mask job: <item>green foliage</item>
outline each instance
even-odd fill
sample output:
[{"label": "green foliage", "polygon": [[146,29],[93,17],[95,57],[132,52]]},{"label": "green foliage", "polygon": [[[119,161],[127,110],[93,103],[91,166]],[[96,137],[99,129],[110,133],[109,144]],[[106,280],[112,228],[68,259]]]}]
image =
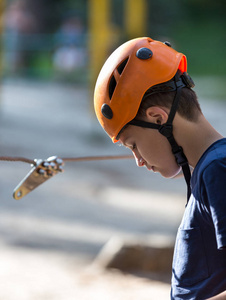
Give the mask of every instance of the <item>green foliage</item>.
[{"label": "green foliage", "polygon": [[173,0],[169,2],[162,0],[148,0],[149,9],[148,12],[149,15],[148,20],[148,33],[152,38],[161,39],[168,39],[177,50],[183,52],[188,58],[190,72],[199,75],[224,75],[226,68],[226,59],[225,61],[226,45],[225,33],[226,23],[225,15],[226,9],[226,1],[222,0],[215,1],[209,0],[183,0],[179,1]]}]

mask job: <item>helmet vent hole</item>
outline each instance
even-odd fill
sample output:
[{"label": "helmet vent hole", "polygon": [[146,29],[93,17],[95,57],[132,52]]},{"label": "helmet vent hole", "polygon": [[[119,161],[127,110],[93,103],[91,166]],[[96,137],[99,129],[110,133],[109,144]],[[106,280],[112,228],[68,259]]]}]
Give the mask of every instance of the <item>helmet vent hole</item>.
[{"label": "helmet vent hole", "polygon": [[110,80],[109,87],[109,98],[111,99],[115,89],[116,85],[116,81],[114,76],[112,76]]},{"label": "helmet vent hole", "polygon": [[128,61],[128,58],[126,58],[117,68],[118,71],[120,75],[121,75]]}]

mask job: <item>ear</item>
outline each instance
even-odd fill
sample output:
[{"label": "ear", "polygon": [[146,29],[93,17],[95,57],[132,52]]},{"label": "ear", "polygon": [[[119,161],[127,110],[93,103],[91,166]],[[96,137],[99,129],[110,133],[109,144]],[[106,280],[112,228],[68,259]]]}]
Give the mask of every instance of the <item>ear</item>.
[{"label": "ear", "polygon": [[168,110],[166,108],[156,107],[158,106],[155,106],[147,108],[146,113],[146,115],[147,121],[153,123],[161,125],[167,122],[168,118],[168,114],[169,114]]}]

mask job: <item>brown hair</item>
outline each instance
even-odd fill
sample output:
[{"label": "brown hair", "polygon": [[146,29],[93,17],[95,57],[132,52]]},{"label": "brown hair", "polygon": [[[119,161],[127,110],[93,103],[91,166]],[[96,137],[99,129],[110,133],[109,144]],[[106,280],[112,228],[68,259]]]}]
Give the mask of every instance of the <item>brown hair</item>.
[{"label": "brown hair", "polygon": [[[177,109],[177,111],[181,116],[190,121],[197,121],[198,117],[202,112],[196,94],[192,89],[185,87],[183,88],[182,88],[180,97]],[[146,91],[146,92],[143,97],[142,101],[135,119],[145,116],[145,113],[148,107],[155,106],[161,106],[170,109],[172,105],[175,96],[175,92],[171,92],[155,93],[150,95],[150,91]]]}]

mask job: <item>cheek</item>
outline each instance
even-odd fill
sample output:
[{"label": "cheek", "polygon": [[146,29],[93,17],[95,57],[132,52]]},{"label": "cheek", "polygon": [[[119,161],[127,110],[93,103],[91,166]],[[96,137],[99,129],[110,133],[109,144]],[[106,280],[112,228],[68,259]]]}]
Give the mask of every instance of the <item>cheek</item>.
[{"label": "cheek", "polygon": [[170,178],[175,176],[180,172],[180,168],[177,164],[170,145],[167,139],[163,136],[162,136],[158,133],[152,141],[156,141],[154,142],[147,142],[146,146],[143,151],[142,156],[151,166],[154,166],[155,170],[156,171],[160,173],[163,177]]},{"label": "cheek", "polygon": [[172,152],[171,147],[167,139],[163,136],[157,131],[153,131],[155,132],[152,132],[152,137],[143,142],[144,147],[143,148],[142,154],[144,159],[156,165],[161,164],[166,162],[172,154]]}]

